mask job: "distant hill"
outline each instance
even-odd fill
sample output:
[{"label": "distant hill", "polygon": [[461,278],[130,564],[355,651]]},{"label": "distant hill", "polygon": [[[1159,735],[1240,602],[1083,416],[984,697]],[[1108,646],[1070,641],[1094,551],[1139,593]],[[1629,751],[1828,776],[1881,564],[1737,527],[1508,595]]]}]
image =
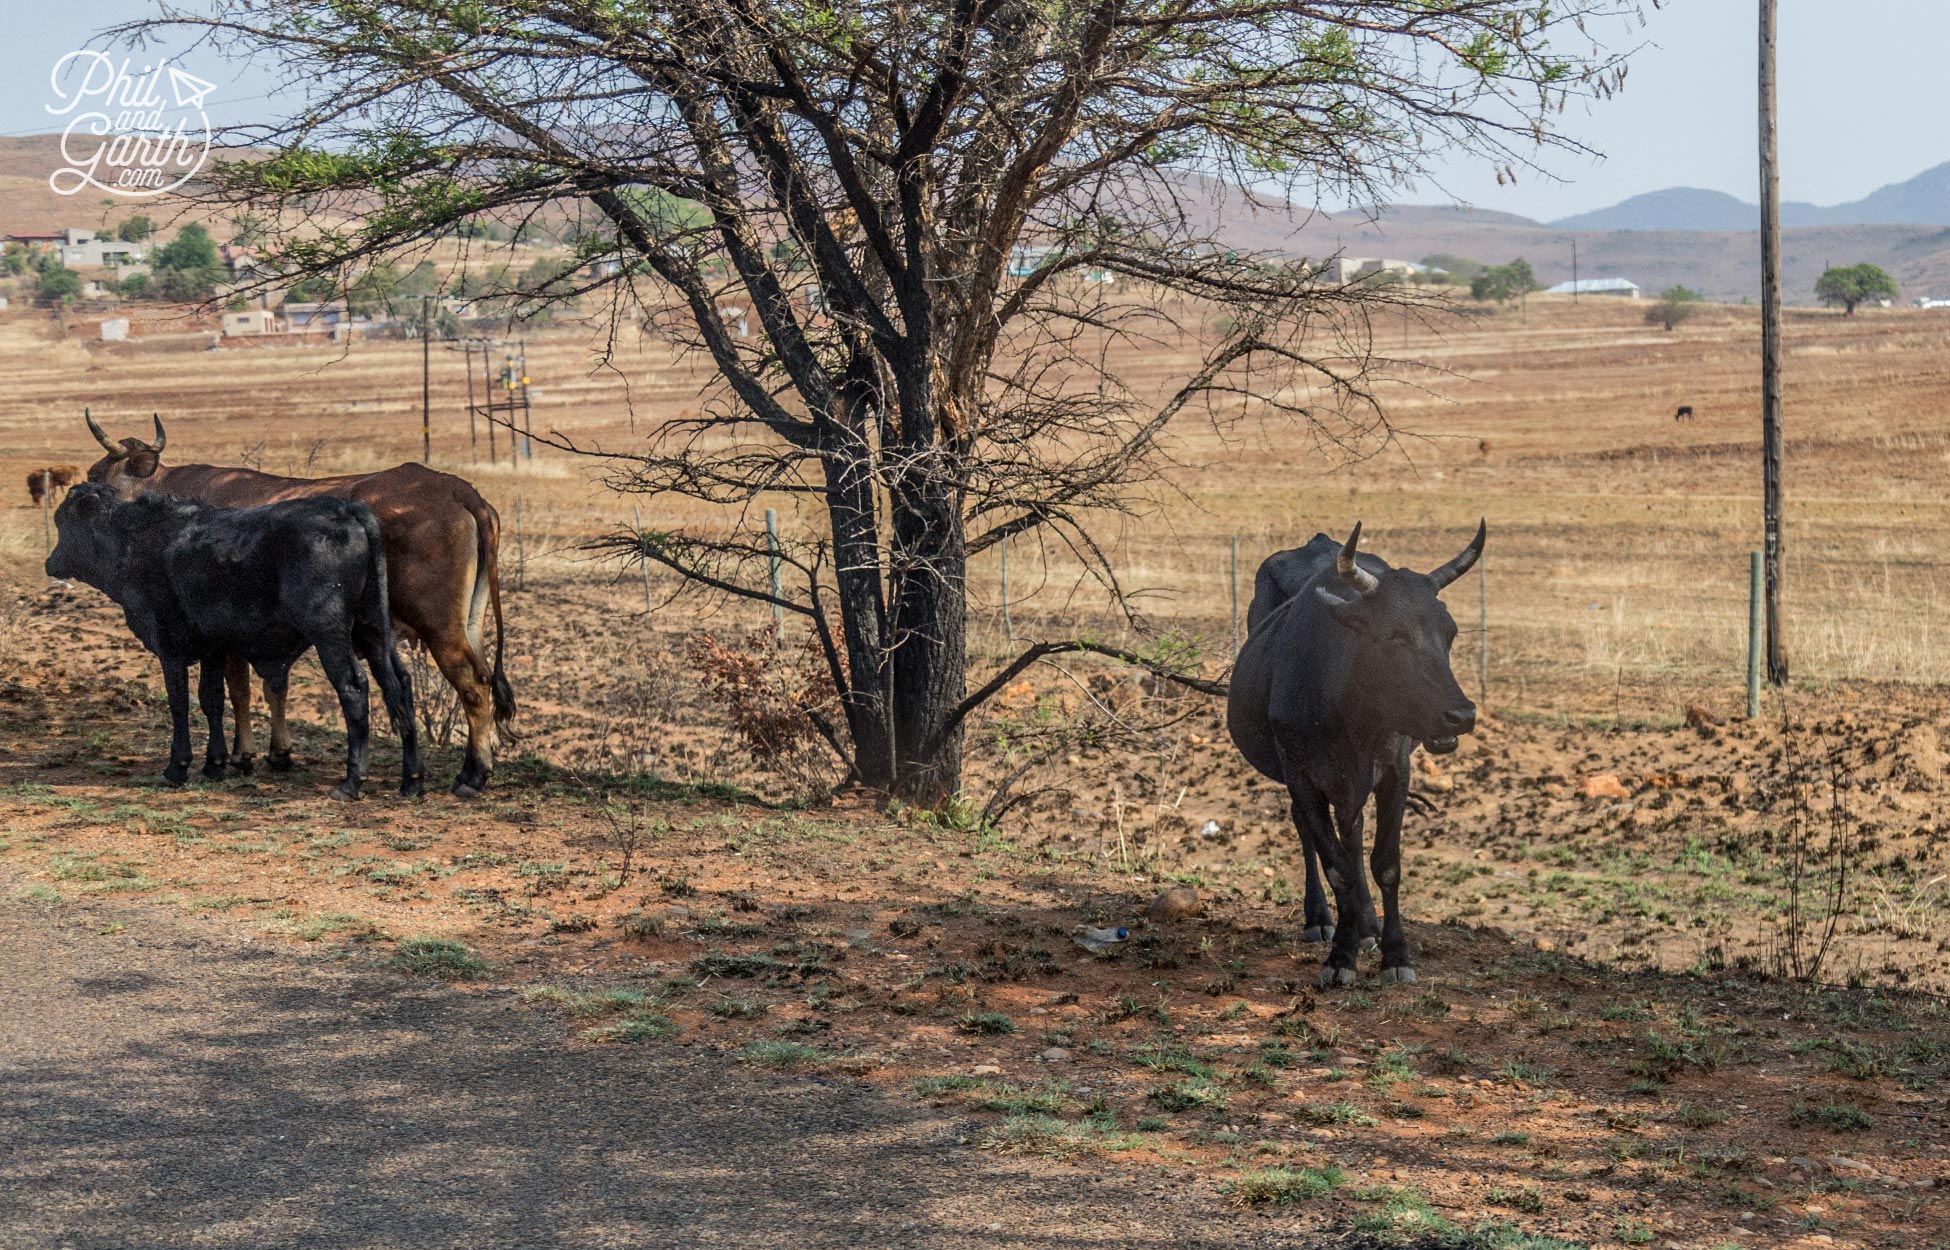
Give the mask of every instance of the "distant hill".
[{"label": "distant hill", "polygon": [[[1434,254],[1449,254],[1495,265],[1523,256],[1546,286],[1571,278],[1573,242],[1578,247],[1578,275],[1585,278],[1624,277],[1649,294],[1681,284],[1715,300],[1759,299],[1757,229],[1684,230],[1664,229],[1563,230],[1509,214],[1417,206],[1330,213],[1263,206],[1244,212],[1236,202],[1216,207],[1216,230],[1239,248],[1315,257],[1335,254],[1420,261]],[[1872,262],[1894,275],[1906,300],[1918,296],[1950,297],[1950,228],[1932,225],[1881,224],[1798,227],[1783,230],[1784,293],[1790,304],[1814,304],[1813,286],[1824,265]]]},{"label": "distant hill", "polygon": [[[1555,229],[1578,231],[1758,230],[1759,208],[1725,193],[1694,188],[1671,188],[1634,196],[1610,207],[1550,222]],[[1866,225],[1950,225],[1950,161],[1927,170],[1906,181],[1885,186],[1858,201],[1829,207],[1795,201],[1784,202],[1781,207],[1782,228]]]}]

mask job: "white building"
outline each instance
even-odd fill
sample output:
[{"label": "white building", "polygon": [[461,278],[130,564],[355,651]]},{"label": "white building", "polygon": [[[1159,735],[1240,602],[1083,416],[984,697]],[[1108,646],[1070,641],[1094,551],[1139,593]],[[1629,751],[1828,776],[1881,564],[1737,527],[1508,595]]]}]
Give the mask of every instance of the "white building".
[{"label": "white building", "polygon": [[1544,294],[1611,296],[1636,299],[1640,297],[1641,291],[1637,285],[1623,278],[1595,278],[1562,282],[1547,289]]}]

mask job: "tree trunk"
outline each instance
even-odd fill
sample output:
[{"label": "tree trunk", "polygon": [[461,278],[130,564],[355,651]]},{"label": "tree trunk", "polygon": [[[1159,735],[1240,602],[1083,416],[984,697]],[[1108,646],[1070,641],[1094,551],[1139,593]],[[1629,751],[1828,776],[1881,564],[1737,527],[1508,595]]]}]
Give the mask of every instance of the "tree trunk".
[{"label": "tree trunk", "polygon": [[835,574],[841,617],[842,643],[849,672],[843,707],[854,752],[854,764],[860,783],[872,789],[892,791],[898,778],[887,684],[891,669],[886,650],[887,616],[881,575],[871,450],[864,433],[865,407],[857,404],[846,427],[830,428],[829,445],[822,448],[829,522],[834,539]]},{"label": "tree trunk", "polygon": [[918,803],[933,805],[954,794],[961,784],[961,729],[943,732],[948,715],[966,694],[965,545],[958,502],[938,474],[922,472],[911,477],[912,489],[893,492],[893,523],[896,558],[892,629],[893,659],[893,699],[897,761],[896,794]]}]

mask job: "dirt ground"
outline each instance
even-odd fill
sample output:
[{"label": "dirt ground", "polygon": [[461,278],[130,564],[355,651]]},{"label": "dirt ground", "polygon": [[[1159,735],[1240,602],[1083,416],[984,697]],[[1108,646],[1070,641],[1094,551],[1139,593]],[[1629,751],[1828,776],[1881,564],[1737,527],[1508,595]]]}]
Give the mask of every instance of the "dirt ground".
[{"label": "dirt ground", "polygon": [[[1236,760],[1216,707],[1095,662],[1040,666],[972,726],[967,805],[937,815],[798,800],[832,769],[815,755],[762,771],[737,747],[688,656],[699,630],[737,644],[768,619],[683,599],[583,557],[578,541],[626,523],[734,525],[758,519],[603,493],[584,464],[545,450],[519,469],[461,454],[459,368],[437,382],[437,464],[476,479],[505,516],[511,666],[524,735],[483,803],[326,800],[341,737],[309,667],[298,688],[301,771],[166,791],[154,783],[167,733],[155,670],[99,595],[42,584],[40,513],[0,507],[0,855],[14,903],[62,922],[80,907],[143,905],[374,978],[401,958],[465,978],[452,1002],[513,993],[565,1062],[649,1080],[679,1052],[726,1070],[778,1068],[956,1123],[955,1168],[1050,1167],[1163,1190],[1147,1208],[1240,1227],[1385,1244],[1783,1246],[1950,1244],[1941,1204],[1950,977],[1940,613],[1947,512],[1939,492],[1950,323],[1914,315],[1800,319],[1791,326],[1790,410],[1811,415],[1791,445],[1797,683],[1752,723],[1737,716],[1751,489],[1747,312],[1721,309],[1672,336],[1634,323],[1634,310],[1536,303],[1442,335],[1410,327],[1416,359],[1466,375],[1441,402],[1402,388],[1401,419],[1440,436],[1341,472],[1245,423],[1188,429],[1178,446],[1180,498],[1114,530],[1112,551],[1149,595],[1145,631],[1110,622],[1053,553],[1017,552],[1011,627],[1017,641],[1089,629],[1129,646],[1192,637],[1216,677],[1229,651],[1227,542],[1239,534],[1244,581],[1262,554],[1365,517],[1372,550],[1423,567],[1448,557],[1483,513],[1491,522],[1488,716],[1462,750],[1417,772],[1435,814],[1409,822],[1404,895],[1422,983],[1321,996],[1309,989],[1321,952],[1296,941],[1299,861],[1279,793]],[[80,405],[125,434],[164,410],[174,455],[318,474],[398,459],[418,446],[417,355],[395,345],[235,354],[55,342],[35,321],[0,319],[23,369],[0,409],[7,472],[89,458]],[[701,374],[633,344],[615,372],[590,368],[587,337],[560,330],[530,346],[543,424],[616,447],[641,423],[697,403]],[[1766,978],[1824,940],[1827,888],[1839,899],[1819,992]],[[996,583],[980,582],[977,670],[1008,657]],[[1150,926],[1145,906],[1170,885],[1195,887],[1204,915]],[[1127,925],[1132,940],[1102,959],[1071,941],[1075,925]],[[1449,595],[1467,629],[1477,604],[1468,584]],[[440,786],[458,765],[450,742],[431,761]],[[1455,657],[1474,694],[1475,633]],[[1700,420],[1675,426],[1672,402],[1693,402]],[[1020,795],[990,828],[973,816]]]}]

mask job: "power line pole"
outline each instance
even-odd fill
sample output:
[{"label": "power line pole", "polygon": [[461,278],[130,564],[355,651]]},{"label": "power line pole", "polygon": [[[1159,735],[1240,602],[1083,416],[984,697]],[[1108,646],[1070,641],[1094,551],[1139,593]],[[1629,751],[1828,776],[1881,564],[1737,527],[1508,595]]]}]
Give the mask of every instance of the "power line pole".
[{"label": "power line pole", "polygon": [[1789,678],[1781,600],[1783,579],[1782,486],[1783,439],[1781,425],[1782,392],[1780,378],[1782,320],[1781,301],[1779,201],[1776,123],[1776,23],[1779,0],[1759,0],[1759,156],[1761,204],[1761,264],[1763,493],[1767,676],[1770,684],[1783,685]]},{"label": "power line pole", "polygon": [[423,293],[422,298],[423,383],[423,405],[422,422],[423,444],[423,464],[430,463],[430,314],[431,296]]}]

